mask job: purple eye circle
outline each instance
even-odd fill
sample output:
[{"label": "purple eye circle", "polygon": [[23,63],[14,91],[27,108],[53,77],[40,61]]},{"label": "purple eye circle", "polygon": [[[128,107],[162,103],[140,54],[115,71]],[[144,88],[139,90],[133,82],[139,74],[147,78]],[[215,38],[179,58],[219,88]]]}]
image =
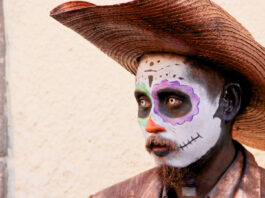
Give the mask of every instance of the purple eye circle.
[{"label": "purple eye circle", "polygon": [[[181,125],[185,123],[185,122],[189,122],[193,120],[193,117],[199,113],[199,107],[200,101],[199,97],[195,94],[193,88],[187,85],[181,85],[178,81],[168,82],[168,80],[164,80],[160,82],[162,83],[156,84],[155,83],[154,88],[152,92],[152,97],[154,100],[154,113],[161,117],[163,121],[169,123],[173,125]],[[173,118],[167,116],[159,111],[159,102],[158,93],[161,89],[162,90],[168,88],[169,88],[177,90],[186,94],[190,99],[191,103],[191,107],[190,111],[186,114],[182,116]],[[173,97],[169,97],[166,102],[168,106],[173,107],[178,107],[183,102]]]}]

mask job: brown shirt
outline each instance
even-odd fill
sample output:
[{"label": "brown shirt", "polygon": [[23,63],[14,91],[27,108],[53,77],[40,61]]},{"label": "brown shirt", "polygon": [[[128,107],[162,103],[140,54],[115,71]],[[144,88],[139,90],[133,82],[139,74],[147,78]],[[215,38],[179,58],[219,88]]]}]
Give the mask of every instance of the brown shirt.
[{"label": "brown shirt", "polygon": [[[208,195],[208,197],[215,198],[265,198],[265,169],[258,167],[252,154],[250,153],[242,147],[241,151],[237,155],[234,161],[230,166],[225,173],[218,182]],[[158,175],[158,168],[153,168],[134,177],[122,182],[112,186],[89,197],[92,198],[167,198],[167,193],[166,189],[161,182]]]}]

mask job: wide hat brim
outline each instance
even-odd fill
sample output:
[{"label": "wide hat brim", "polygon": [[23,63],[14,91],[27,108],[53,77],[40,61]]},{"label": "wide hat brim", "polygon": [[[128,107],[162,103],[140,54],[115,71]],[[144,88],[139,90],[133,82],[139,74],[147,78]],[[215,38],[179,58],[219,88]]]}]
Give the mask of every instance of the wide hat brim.
[{"label": "wide hat brim", "polygon": [[117,62],[134,75],[137,70],[139,58],[144,54],[155,52],[167,52],[181,55],[199,57],[210,61],[227,69],[239,72],[245,76],[252,85],[252,95],[250,103],[245,112],[238,116],[233,126],[232,132],[233,138],[242,143],[265,151],[265,48],[255,41],[249,32],[229,14],[217,5],[209,0],[135,0],[127,3],[105,6],[97,6],[91,3],[79,1],[65,3],[57,7],[51,11],[51,16],[66,26],[72,29],[84,37]]}]

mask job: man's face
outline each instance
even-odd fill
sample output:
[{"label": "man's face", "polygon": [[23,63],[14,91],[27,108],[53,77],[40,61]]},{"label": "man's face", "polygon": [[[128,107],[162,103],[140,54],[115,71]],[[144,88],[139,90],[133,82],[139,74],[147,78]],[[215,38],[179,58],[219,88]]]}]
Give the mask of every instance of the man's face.
[{"label": "man's face", "polygon": [[210,150],[217,142],[221,133],[221,120],[214,116],[217,110],[219,101],[219,96],[214,101],[210,99],[206,90],[203,85],[190,80],[188,69],[189,65],[184,62],[186,58],[174,55],[160,55],[156,54],[142,58],[140,62],[136,77],[136,86],[135,95],[139,105],[138,114],[138,121],[146,141],[147,150],[154,156],[157,163],[171,166],[181,168],[185,167],[198,160]]}]

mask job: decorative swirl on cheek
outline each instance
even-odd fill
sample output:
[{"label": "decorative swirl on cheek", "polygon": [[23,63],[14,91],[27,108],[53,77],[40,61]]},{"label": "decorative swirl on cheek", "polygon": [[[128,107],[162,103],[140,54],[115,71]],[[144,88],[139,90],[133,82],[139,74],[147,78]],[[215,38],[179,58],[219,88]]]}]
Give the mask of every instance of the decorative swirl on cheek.
[{"label": "decorative swirl on cheek", "polygon": [[[173,125],[181,125],[188,121],[189,122],[190,122],[194,119],[192,118],[199,113],[199,107],[200,101],[199,97],[195,94],[193,88],[187,85],[181,85],[178,81],[168,82],[168,80],[164,80],[159,84],[155,84],[152,92],[152,96],[154,103],[154,113],[161,117],[164,122],[167,122]],[[183,92],[189,96],[191,101],[192,107],[190,111],[185,115],[180,117],[172,118],[170,118],[163,114],[159,111],[159,106],[158,91],[165,88],[172,88],[180,91]]]}]

